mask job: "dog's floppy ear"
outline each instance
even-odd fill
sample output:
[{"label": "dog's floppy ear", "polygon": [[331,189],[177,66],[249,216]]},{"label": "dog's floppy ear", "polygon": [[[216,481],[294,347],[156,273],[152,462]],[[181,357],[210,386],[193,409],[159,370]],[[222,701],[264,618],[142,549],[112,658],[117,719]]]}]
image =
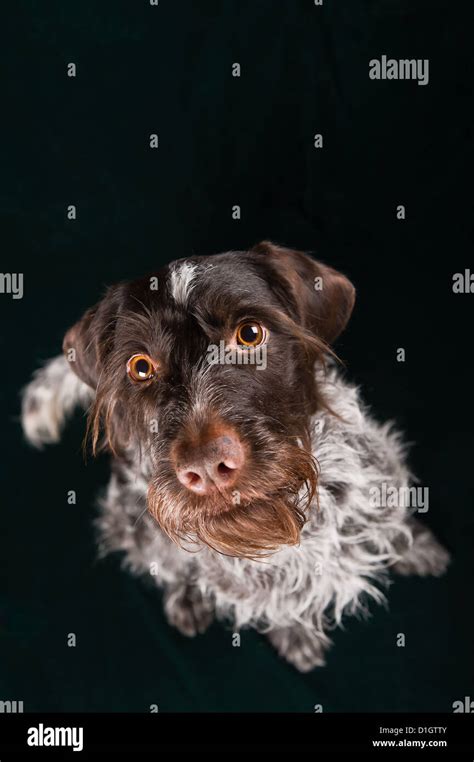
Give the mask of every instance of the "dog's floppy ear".
[{"label": "dog's floppy ear", "polygon": [[276,245],[266,240],[251,249],[251,253],[255,254],[266,268],[266,272],[270,285],[280,297],[286,300],[304,328],[323,339],[328,344],[334,342],[347,324],[353,309],[355,298],[355,288],[347,277],[330,267],[313,259],[305,253]]},{"label": "dog's floppy ear", "polygon": [[104,297],[100,302],[85,312],[82,318],[67,331],[63,341],[63,351],[73,371],[85,384],[96,389],[102,363],[113,336],[118,307],[121,285],[109,288]]}]

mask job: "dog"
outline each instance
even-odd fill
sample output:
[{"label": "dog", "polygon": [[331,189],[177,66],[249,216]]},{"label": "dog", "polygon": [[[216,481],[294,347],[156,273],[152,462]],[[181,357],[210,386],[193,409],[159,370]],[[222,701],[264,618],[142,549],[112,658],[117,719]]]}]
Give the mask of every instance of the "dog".
[{"label": "dog", "polygon": [[[346,614],[365,614],[371,599],[383,604],[390,568],[401,574],[442,575],[450,556],[402,499],[395,505],[374,504],[373,494],[384,487],[406,492],[412,481],[401,436],[389,424],[379,425],[361,401],[358,390],[345,379],[331,347],[348,322],[354,306],[355,288],[346,276],[306,254],[265,241],[248,250],[178,260],[146,278],[117,284],[64,335],[63,353],[38,370],[22,396],[22,420],[26,438],[36,447],[59,440],[64,421],[78,405],[88,411],[88,433],[93,453],[105,450],[112,454],[112,475],[97,518],[100,552],[123,551],[126,568],[149,578],[162,588],[166,619],[188,637],[204,632],[214,618],[230,623],[234,631],[250,626],[266,634],[280,655],[301,672],[324,665],[331,631]],[[223,343],[232,361],[210,360],[211,351]],[[265,351],[265,368],[256,361]]]}]

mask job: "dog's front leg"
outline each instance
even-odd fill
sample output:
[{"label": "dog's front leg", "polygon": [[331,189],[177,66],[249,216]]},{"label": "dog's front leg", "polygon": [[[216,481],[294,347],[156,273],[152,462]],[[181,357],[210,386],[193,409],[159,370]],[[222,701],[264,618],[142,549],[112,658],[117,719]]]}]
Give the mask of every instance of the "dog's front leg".
[{"label": "dog's front leg", "polygon": [[25,435],[31,444],[39,448],[46,444],[58,442],[65,422],[77,405],[87,409],[93,397],[93,390],[84,383],[74,374],[69,363],[63,355],[59,355],[46,363],[43,367],[36,371],[31,382],[24,389],[22,395],[22,424]]},{"label": "dog's front leg", "polygon": [[203,633],[210,625],[214,617],[214,608],[213,601],[208,597],[204,596],[196,585],[184,580],[165,586],[164,599],[164,610],[169,623],[175,627],[184,635],[190,637]]},{"label": "dog's front leg", "polygon": [[302,672],[308,672],[319,666],[324,666],[325,662],[324,654],[330,643],[329,639],[322,633],[305,627],[300,624],[296,623],[292,626],[273,630],[268,633],[268,638],[279,654],[297,669]]}]

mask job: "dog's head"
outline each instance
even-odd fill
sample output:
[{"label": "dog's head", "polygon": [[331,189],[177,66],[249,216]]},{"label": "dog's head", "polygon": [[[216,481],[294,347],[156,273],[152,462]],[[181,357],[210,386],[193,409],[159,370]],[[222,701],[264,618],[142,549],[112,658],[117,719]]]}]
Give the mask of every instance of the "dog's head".
[{"label": "dog's head", "polygon": [[315,380],[314,368],[346,325],[354,304],[355,290],[346,277],[302,253],[264,242],[251,250],[176,261],[149,277],[110,288],[103,299],[68,331],[63,348],[74,372],[97,392],[89,418],[94,450],[103,431],[103,441],[118,457],[139,450],[149,476],[148,506],[161,527],[178,543],[196,539],[228,555],[256,557],[297,541],[316,487],[317,465],[311,453],[309,430],[311,416],[324,403]]}]

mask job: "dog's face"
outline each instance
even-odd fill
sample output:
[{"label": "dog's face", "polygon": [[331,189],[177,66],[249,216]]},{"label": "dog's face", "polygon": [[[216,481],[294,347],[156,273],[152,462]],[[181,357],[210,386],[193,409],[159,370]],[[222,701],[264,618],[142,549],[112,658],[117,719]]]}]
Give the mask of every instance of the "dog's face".
[{"label": "dog's face", "polygon": [[314,367],[346,324],[354,303],[354,288],[344,276],[302,254],[264,242],[250,251],[179,260],[144,279],[116,286],[68,332],[63,343],[66,356],[77,375],[97,392],[89,420],[95,448],[102,430],[105,443],[119,458],[139,449],[149,481],[148,504],[150,512],[172,539],[181,543],[196,539],[228,555],[254,557],[274,551],[283,544],[296,544],[316,487],[317,471],[309,440],[310,417],[323,403],[314,379]]}]

